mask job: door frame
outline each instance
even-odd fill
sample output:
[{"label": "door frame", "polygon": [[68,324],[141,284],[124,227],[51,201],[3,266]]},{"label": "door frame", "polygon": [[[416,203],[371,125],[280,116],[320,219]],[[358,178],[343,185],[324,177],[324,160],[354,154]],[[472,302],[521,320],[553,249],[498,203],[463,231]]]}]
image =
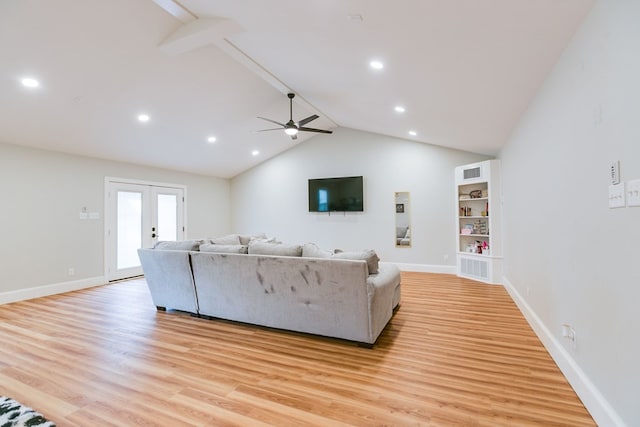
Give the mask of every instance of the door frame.
[{"label": "door frame", "polygon": [[109,197],[110,185],[115,184],[131,184],[155,187],[167,187],[182,190],[184,199],[182,216],[184,231],[184,237],[186,240],[188,235],[187,208],[187,186],[185,185],[161,182],[115,177],[105,176],[104,183],[104,229],[103,238],[104,242],[103,249],[103,263],[104,276],[107,282],[113,280],[110,271],[111,259],[112,255],[110,249],[110,228],[113,219],[110,210]]}]

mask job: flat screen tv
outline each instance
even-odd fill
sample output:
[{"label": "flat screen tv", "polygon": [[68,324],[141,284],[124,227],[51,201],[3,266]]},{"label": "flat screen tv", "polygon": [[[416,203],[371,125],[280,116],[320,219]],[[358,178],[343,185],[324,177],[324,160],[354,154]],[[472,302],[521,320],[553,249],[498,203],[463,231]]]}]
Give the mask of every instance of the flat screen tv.
[{"label": "flat screen tv", "polygon": [[321,179],[309,179],[308,183],[309,201],[309,212],[363,212],[363,176],[356,176],[354,177],[323,178]]}]

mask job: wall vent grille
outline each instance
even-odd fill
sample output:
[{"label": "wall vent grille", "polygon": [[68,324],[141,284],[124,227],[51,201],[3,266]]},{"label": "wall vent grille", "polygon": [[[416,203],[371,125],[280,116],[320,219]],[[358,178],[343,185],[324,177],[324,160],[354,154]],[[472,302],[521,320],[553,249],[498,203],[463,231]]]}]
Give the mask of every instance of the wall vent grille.
[{"label": "wall vent grille", "polygon": [[469,277],[473,277],[485,280],[489,280],[489,270],[488,261],[468,258],[462,258],[460,268],[461,266],[461,274]]},{"label": "wall vent grille", "polygon": [[481,167],[477,167],[468,169],[464,169],[463,174],[464,180],[468,179],[479,178],[481,175]]}]

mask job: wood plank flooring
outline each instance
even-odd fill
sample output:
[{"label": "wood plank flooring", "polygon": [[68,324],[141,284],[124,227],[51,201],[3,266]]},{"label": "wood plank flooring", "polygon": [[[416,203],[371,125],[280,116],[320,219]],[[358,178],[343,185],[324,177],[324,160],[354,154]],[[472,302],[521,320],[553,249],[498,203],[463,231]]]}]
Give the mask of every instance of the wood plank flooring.
[{"label": "wood plank flooring", "polygon": [[402,273],[403,302],[373,349],[361,348],[350,342],[215,320],[198,319],[179,312],[156,312],[142,278],[70,293],[0,306],[0,392],[36,409],[62,426],[449,426],[591,426],[596,425],[503,288],[440,274]]}]

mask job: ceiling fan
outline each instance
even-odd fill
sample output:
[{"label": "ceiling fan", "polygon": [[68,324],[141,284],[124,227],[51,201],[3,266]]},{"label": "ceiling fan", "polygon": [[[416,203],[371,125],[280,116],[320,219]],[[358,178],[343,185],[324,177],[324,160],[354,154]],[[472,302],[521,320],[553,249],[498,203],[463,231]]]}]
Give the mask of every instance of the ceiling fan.
[{"label": "ceiling fan", "polygon": [[263,117],[257,117],[260,119],[265,120],[280,126],[279,128],[275,128],[259,130],[257,132],[271,131],[284,129],[285,133],[290,136],[292,140],[296,140],[299,131],[322,133],[328,134],[332,134],[332,131],[305,127],[306,124],[320,117],[314,114],[295,123],[292,118],[292,101],[295,96],[294,92],[287,94],[290,104],[290,120],[285,124]]}]

